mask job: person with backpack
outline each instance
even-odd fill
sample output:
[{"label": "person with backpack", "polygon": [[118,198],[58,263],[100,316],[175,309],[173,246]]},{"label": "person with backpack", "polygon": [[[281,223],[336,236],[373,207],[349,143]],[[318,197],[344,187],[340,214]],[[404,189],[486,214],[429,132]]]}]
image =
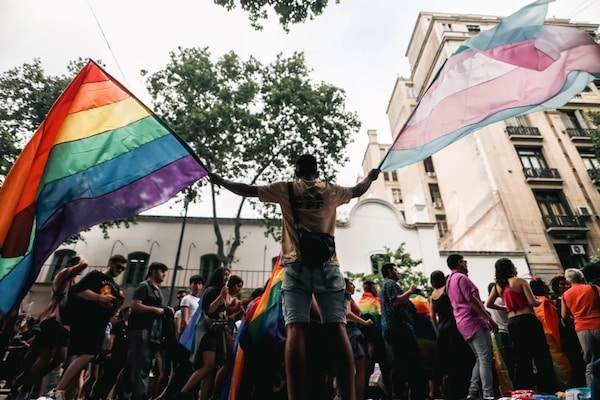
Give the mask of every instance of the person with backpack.
[{"label": "person with backpack", "polygon": [[80,275],[88,266],[87,261],[79,254],[70,259],[65,267],[58,272],[54,278],[51,297],[48,305],[39,317],[40,331],[36,336],[29,354],[25,362],[26,367],[23,372],[16,380],[7,399],[22,399],[37,398],[36,394],[32,392],[34,388],[39,386],[43,377],[60,365],[66,360],[69,337],[69,328],[65,322],[60,310],[65,308],[69,290],[74,283],[75,278]]}]

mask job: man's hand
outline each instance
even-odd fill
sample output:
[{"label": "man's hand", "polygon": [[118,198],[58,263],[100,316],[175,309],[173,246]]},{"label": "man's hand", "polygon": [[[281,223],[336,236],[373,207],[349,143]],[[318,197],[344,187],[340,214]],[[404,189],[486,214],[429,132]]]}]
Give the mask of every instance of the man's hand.
[{"label": "man's hand", "polygon": [[378,180],[377,179],[380,172],[380,170],[378,169],[372,169],[368,174],[368,178],[372,181]]},{"label": "man's hand", "polygon": [[496,323],[493,319],[490,318],[487,323],[488,329],[494,333],[497,333],[499,329],[498,325]]},{"label": "man's hand", "polygon": [[408,290],[409,293],[414,294],[418,293],[419,292],[419,288],[414,284],[411,284],[411,285]]}]

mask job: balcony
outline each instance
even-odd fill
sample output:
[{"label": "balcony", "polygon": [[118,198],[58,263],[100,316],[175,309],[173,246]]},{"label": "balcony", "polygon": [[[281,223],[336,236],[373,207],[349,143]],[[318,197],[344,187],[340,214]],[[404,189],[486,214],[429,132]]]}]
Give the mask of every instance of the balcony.
[{"label": "balcony", "polygon": [[567,128],[566,131],[567,135],[571,138],[572,141],[586,141],[591,140],[592,135],[594,131],[594,129],[581,128]]},{"label": "balcony", "polygon": [[506,131],[510,137],[511,141],[521,141],[525,140],[532,141],[539,141],[543,140],[540,130],[536,127],[522,126],[507,126]]},{"label": "balcony", "polygon": [[574,239],[584,238],[589,229],[586,226],[581,217],[572,215],[545,215],[543,218],[547,233],[556,238],[566,238],[568,237]]},{"label": "balcony", "polygon": [[587,172],[591,179],[594,184],[599,185],[600,185],[600,169],[598,168],[590,168],[592,169],[587,169]]},{"label": "balcony", "polygon": [[562,181],[557,169],[553,168],[523,168],[524,174],[528,183],[556,184],[556,183],[560,184]]}]

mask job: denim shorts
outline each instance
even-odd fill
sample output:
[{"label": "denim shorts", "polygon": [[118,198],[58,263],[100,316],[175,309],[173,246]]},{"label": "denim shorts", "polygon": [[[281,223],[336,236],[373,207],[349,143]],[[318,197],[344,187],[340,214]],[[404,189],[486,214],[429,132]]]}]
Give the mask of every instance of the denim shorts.
[{"label": "denim shorts", "polygon": [[286,325],[292,323],[308,323],[310,319],[310,306],[313,293],[318,304],[322,323],[346,323],[345,281],[338,265],[328,265],[312,267],[297,263],[292,263],[285,266],[281,292],[282,292],[282,305],[284,318]]}]

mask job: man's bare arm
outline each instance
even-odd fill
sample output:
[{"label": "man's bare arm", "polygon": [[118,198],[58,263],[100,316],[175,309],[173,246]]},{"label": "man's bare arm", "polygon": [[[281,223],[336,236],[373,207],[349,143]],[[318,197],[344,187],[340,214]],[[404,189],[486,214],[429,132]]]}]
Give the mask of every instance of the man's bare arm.
[{"label": "man's bare arm", "polygon": [[353,198],[358,197],[362,195],[368,190],[371,185],[371,183],[377,179],[380,172],[380,169],[372,169],[365,178],[351,189]]},{"label": "man's bare arm", "polygon": [[258,197],[258,188],[259,187],[242,183],[232,182],[224,179],[217,174],[209,173],[210,178],[212,183],[216,184],[218,186],[223,187],[231,192],[244,197]]}]

